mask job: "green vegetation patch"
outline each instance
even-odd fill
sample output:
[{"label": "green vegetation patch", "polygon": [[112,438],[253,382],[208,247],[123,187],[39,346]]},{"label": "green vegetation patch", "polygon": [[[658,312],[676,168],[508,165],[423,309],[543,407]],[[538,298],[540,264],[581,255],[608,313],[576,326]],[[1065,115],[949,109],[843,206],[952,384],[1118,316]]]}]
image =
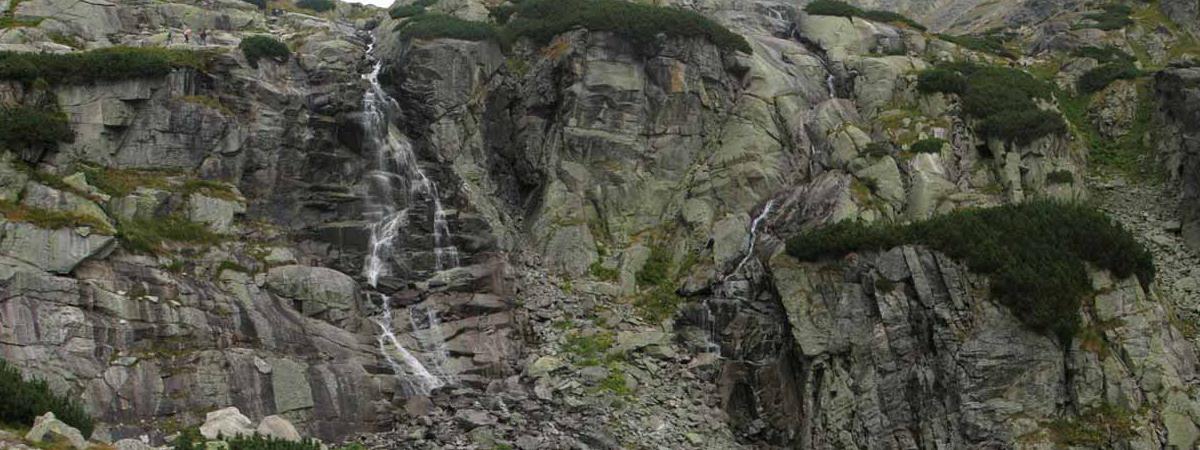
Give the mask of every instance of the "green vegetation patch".
[{"label": "green vegetation patch", "polygon": [[1135,79],[1142,75],[1142,72],[1129,61],[1124,61],[1120,62],[1113,62],[1102,65],[1090,70],[1085,73],[1078,79],[1077,87],[1081,93],[1092,93],[1100,91],[1116,80],[1123,79]]},{"label": "green vegetation patch", "polygon": [[123,247],[132,252],[155,254],[163,253],[166,248],[166,243],[171,242],[198,245],[213,245],[222,241],[226,237],[212,231],[204,224],[191,221],[179,215],[172,215],[153,219],[135,218],[118,221],[118,236]]},{"label": "green vegetation patch", "polygon": [[946,140],[938,138],[928,138],[917,141],[911,145],[910,150],[915,153],[940,153],[943,147],[947,144]]},{"label": "green vegetation patch", "polygon": [[1009,46],[1012,36],[1011,34],[1003,32],[991,32],[977,35],[960,35],[938,34],[936,35],[939,39],[956,44],[960,46],[971,50],[988,53],[1010,59],[1015,59],[1019,56]]},{"label": "green vegetation patch", "polygon": [[85,438],[90,436],[93,430],[93,423],[83,407],[70,398],[53,393],[45,381],[34,379],[24,380],[17,368],[0,359],[0,424],[20,426],[32,426],[35,418],[48,411],[53,412],[58,419],[79,430]]},{"label": "green vegetation patch", "polygon": [[205,70],[213,56],[214,52],[167,49],[161,48],[111,47],[103,49],[60,54],[44,53],[0,52],[0,79],[30,83],[40,79],[50,83],[64,83],[73,84],[103,81],[165,76],[174,68],[182,67]]},{"label": "green vegetation patch", "polygon": [[923,71],[918,77],[918,89],[923,92],[939,92],[959,95],[962,99],[964,113],[978,120],[976,131],[986,137],[1026,144],[1044,136],[1063,133],[1067,130],[1065,122],[1057,112],[1041,109],[1034,100],[1052,100],[1053,86],[1023,71],[1007,68],[966,63],[948,63]]},{"label": "green vegetation patch", "polygon": [[106,223],[96,217],[78,214],[67,211],[56,210],[31,207],[10,201],[0,201],[0,212],[8,221],[27,223],[46,229],[54,229],[80,227],[89,227],[99,234],[113,234],[114,230]]},{"label": "green vegetation patch", "polygon": [[66,115],[61,112],[26,106],[15,106],[13,107],[0,107],[0,149],[19,152],[32,148],[44,149],[52,147],[59,142],[68,142],[73,141],[74,135],[67,121]]},{"label": "green vegetation patch", "polygon": [[1072,172],[1064,169],[1060,169],[1051,172],[1046,175],[1046,182],[1050,184],[1070,184],[1074,183],[1074,176]]},{"label": "green vegetation patch", "polygon": [[263,58],[270,58],[282,62],[286,62],[290,56],[290,51],[286,44],[266,35],[258,35],[245,38],[240,42],[239,47],[251,66],[257,68],[259,60]]},{"label": "green vegetation patch", "polygon": [[325,12],[334,9],[336,5],[333,0],[297,0],[296,3],[297,7],[317,12]]},{"label": "green vegetation patch", "polygon": [[1099,211],[1079,204],[1050,201],[1033,201],[1022,204],[983,209],[966,209],[912,224],[867,224],[844,222],[801,234],[787,241],[787,254],[802,260],[815,260],[860,251],[881,251],[903,245],[923,245],[965,262],[972,271],[990,276],[992,293],[1025,324],[1037,332],[1054,334],[1064,343],[1069,341],[1079,329],[1081,300],[1092,292],[1086,264],[1109,270],[1118,277],[1136,276],[1145,286],[1153,280],[1155,271],[1151,255],[1128,231]]},{"label": "green vegetation patch", "polygon": [[132,193],[139,187],[144,187],[167,190],[171,187],[166,177],[167,173],[159,171],[91,167],[84,167],[83,171],[89,184],[107,194],[118,197],[126,196]]},{"label": "green vegetation patch", "polygon": [[439,0],[419,0],[411,4],[405,5],[397,5],[389,10],[389,15],[394,19],[406,18],[411,17],[425,13],[427,8],[437,3]]},{"label": "green vegetation patch", "polygon": [[928,30],[925,26],[903,15],[894,12],[883,10],[864,10],[841,1],[833,0],[815,0],[806,5],[805,12],[812,15],[838,16],[850,18],[858,17],[878,22],[900,24],[922,31]]},{"label": "green vegetation patch", "polygon": [[1102,64],[1124,62],[1132,63],[1136,60],[1133,56],[1122,50],[1112,45],[1108,45],[1103,47],[1088,46],[1077,48],[1071,52],[1071,56],[1083,58],[1091,58],[1096,60]]},{"label": "green vegetation patch", "polygon": [[408,39],[421,39],[446,38],[473,41],[500,40],[500,34],[496,27],[488,23],[465,20],[445,14],[418,14],[397,26],[401,38]]},{"label": "green vegetation patch", "polygon": [[1086,411],[1077,418],[1055,420],[1046,426],[1055,442],[1063,446],[1089,448],[1108,448],[1112,443],[1125,441],[1136,435],[1136,424],[1131,412],[1109,404],[1105,404]]},{"label": "green vegetation patch", "polygon": [[1076,28],[1095,28],[1108,31],[1120,29],[1133,24],[1133,19],[1130,17],[1133,12],[1132,8],[1127,5],[1116,3],[1112,3],[1101,6],[1101,12],[1092,13],[1085,15],[1083,19],[1089,19],[1095,21],[1096,25],[1092,27],[1077,24]]},{"label": "green vegetation patch", "polygon": [[652,6],[618,0],[524,0],[512,11],[513,17],[507,21],[506,32],[511,38],[526,37],[540,44],[549,43],[555,36],[576,28],[584,28],[594,31],[607,31],[615,33],[642,45],[649,45],[656,42],[660,33],[676,37],[703,38],[722,49],[752,53],[752,48],[746,39],[701,14],[678,8]]},{"label": "green vegetation patch", "polygon": [[1086,142],[1090,150],[1088,155],[1090,167],[1118,172],[1133,179],[1151,178],[1162,175],[1158,172],[1158,166],[1152,162],[1153,146],[1151,140],[1147,138],[1152,124],[1155,104],[1149,80],[1139,79],[1133,82],[1137,84],[1138,102],[1133,121],[1127,133],[1114,139],[1103,136],[1088,115],[1088,109],[1097,94],[1082,92],[1075,96],[1063,91],[1056,94],[1065,117],[1071,122],[1073,131]]}]

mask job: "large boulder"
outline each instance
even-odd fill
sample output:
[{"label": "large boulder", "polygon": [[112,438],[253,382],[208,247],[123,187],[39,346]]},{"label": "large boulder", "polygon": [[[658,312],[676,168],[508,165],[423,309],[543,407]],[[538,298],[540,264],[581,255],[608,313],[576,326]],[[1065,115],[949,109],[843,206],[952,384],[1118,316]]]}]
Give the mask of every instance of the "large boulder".
[{"label": "large boulder", "polygon": [[89,446],[86,440],[79,430],[57,419],[53,412],[48,412],[36,418],[33,426],[25,436],[25,439],[34,442],[42,442],[51,440],[55,437],[60,437],[65,439],[70,443],[72,447],[78,450],[86,450]]},{"label": "large boulder", "polygon": [[297,265],[289,265],[269,269],[266,282],[268,290],[276,295],[292,300],[295,308],[307,316],[320,318],[335,324],[341,324],[351,317],[351,312],[355,309],[359,295],[358,286],[354,279],[347,275],[332,269]]},{"label": "large boulder", "polygon": [[246,208],[243,203],[235,200],[200,194],[193,194],[188,197],[188,216],[191,221],[205,224],[215,232],[225,234],[232,232],[234,219],[236,215],[245,213]]},{"label": "large boulder", "polygon": [[217,439],[219,436],[224,437],[231,437],[241,435],[252,435],[255,431],[253,423],[250,419],[243,415],[237,407],[229,407],[208,413],[204,423],[200,426],[200,431],[203,436],[208,439]]},{"label": "large boulder", "polygon": [[256,432],[261,435],[288,441],[297,442],[302,440],[301,436],[292,423],[280,416],[276,415],[271,415],[263,419],[257,427]]}]

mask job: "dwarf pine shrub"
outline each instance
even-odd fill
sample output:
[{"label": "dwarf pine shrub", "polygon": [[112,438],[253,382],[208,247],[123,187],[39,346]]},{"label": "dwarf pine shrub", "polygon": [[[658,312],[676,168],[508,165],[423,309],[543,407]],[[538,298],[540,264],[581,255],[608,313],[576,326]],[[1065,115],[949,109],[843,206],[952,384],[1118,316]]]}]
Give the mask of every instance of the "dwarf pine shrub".
[{"label": "dwarf pine shrub", "polygon": [[858,17],[878,22],[898,24],[902,24],[921,31],[928,29],[921,24],[903,15],[891,11],[881,10],[864,10],[841,1],[833,0],[814,0],[805,6],[805,12],[812,15],[840,16],[849,18]]},{"label": "dwarf pine shrub", "polygon": [[290,51],[287,45],[271,37],[262,35],[248,37],[242,40],[239,46],[250,65],[256,68],[258,67],[258,61],[263,58],[268,58],[275,59],[282,62],[286,62],[290,56]]},{"label": "dwarf pine shrub", "polygon": [[93,422],[82,406],[70,398],[53,393],[45,381],[36,379],[24,380],[17,368],[0,359],[0,423],[21,426],[31,426],[34,422],[35,418],[47,412],[53,412],[56,418],[79,430],[85,438],[90,436],[93,430]]},{"label": "dwarf pine shrub", "polygon": [[981,209],[966,209],[912,224],[868,224],[844,222],[803,233],[787,242],[787,254],[802,260],[816,260],[861,251],[881,251],[903,245],[923,245],[966,263],[971,271],[990,276],[992,293],[1026,325],[1035,331],[1054,335],[1068,343],[1080,327],[1079,309],[1082,301],[1092,290],[1087,271],[1088,264],[1110,271],[1118,277],[1136,276],[1145,287],[1154,279],[1155,269],[1150,252],[1125,229],[1098,210],[1079,204],[1050,201],[1034,201],[1021,204]]},{"label": "dwarf pine shrub", "polygon": [[1047,101],[1053,98],[1051,85],[1023,71],[1008,68],[964,63],[948,63],[923,71],[918,78],[918,90],[925,92],[940,92],[959,95],[962,100],[963,112],[977,119],[976,131],[984,136],[1025,144],[1044,136],[1063,133],[1068,129],[1060,114],[1040,108],[1035,100]]}]

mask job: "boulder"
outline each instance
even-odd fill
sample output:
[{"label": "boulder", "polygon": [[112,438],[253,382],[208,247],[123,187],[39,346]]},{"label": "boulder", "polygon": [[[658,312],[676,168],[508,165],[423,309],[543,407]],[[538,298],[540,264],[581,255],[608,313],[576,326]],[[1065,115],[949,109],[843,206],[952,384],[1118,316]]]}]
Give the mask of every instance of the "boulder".
[{"label": "boulder", "polygon": [[303,439],[292,423],[280,416],[276,415],[272,415],[264,418],[259,424],[256,430],[258,434],[292,442],[299,442]]},{"label": "boulder", "polygon": [[56,436],[64,438],[69,441],[72,447],[78,450],[86,450],[89,446],[86,440],[78,429],[70,426],[56,418],[53,412],[48,412],[36,418],[33,426],[25,436],[25,439],[34,442],[42,442],[50,440]]},{"label": "boulder", "polygon": [[225,234],[232,232],[235,215],[246,213],[246,207],[242,202],[208,196],[201,194],[193,194],[188,197],[188,216],[191,221],[206,224],[215,232]]},{"label": "boulder", "polygon": [[123,439],[112,444],[118,450],[153,450],[155,448],[140,440],[134,439]]},{"label": "boulder", "polygon": [[253,422],[241,413],[239,409],[234,406],[207,413],[205,421],[200,428],[201,434],[207,439],[215,439],[219,436],[229,437],[241,435],[252,435],[255,431]]},{"label": "boulder", "polygon": [[269,269],[267,276],[266,285],[269,291],[279,296],[291,299],[298,310],[307,316],[320,318],[335,324],[340,324],[346,321],[355,307],[358,297],[358,286],[354,279],[347,275],[332,269],[297,265],[288,265]]}]

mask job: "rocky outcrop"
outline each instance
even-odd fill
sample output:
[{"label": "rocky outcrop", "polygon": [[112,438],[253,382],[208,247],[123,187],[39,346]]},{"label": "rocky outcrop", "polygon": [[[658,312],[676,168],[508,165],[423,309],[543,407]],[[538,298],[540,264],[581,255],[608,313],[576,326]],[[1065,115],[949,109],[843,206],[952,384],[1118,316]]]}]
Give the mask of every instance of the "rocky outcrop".
[{"label": "rocky outcrop", "polygon": [[809,265],[778,253],[748,279],[728,281],[710,301],[720,319],[716,329],[728,358],[718,379],[724,405],[736,429],[748,437],[777,445],[817,448],[970,447],[993,445],[1038,448],[1082,444],[1076,440],[1099,420],[1123,421],[1123,431],[1092,444],[1104,447],[1158,447],[1161,438],[1184,449],[1192,446],[1197,436],[1188,385],[1196,378],[1197,359],[1193,349],[1171,325],[1164,305],[1135,280],[1113,280],[1105,272],[1091,274],[1099,293],[1084,313],[1086,331],[1065,347],[1054,338],[1031,331],[988,295],[988,282],[945,256],[917,247],[901,247],[886,252],[852,254],[841,260]]},{"label": "rocky outcrop", "polygon": [[79,430],[74,428],[59,420],[55,416],[52,412],[47,412],[41,416],[37,417],[32,427],[25,435],[25,439],[32,442],[51,442],[59,438],[64,439],[70,443],[71,447],[77,450],[87,450],[90,446]]},{"label": "rocky outcrop", "polygon": [[1160,159],[1164,161],[1172,180],[1178,183],[1181,197],[1179,207],[1185,241],[1194,248],[1200,248],[1200,172],[1200,119],[1200,67],[1175,67],[1159,72],[1155,77],[1155,97],[1158,105],[1156,119],[1155,140]]}]

